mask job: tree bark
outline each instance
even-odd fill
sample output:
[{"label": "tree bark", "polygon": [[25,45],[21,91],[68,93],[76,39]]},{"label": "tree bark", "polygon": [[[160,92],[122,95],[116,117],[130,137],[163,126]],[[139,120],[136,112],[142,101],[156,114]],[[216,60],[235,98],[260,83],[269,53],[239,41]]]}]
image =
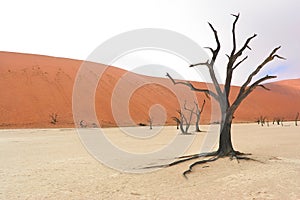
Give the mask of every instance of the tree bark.
[{"label": "tree bark", "polygon": [[183,125],[183,121],[181,121],[179,125],[180,127],[181,133],[185,134],[186,133],[184,128]]},{"label": "tree bark", "polygon": [[200,114],[197,114],[196,117],[196,123],[195,127],[196,125],[195,131],[197,132],[201,132],[200,128],[199,127],[200,118]]},{"label": "tree bark", "polygon": [[232,144],[231,135],[231,128],[233,116],[232,114],[222,114],[222,120],[220,130],[219,146],[218,151],[218,155],[222,157],[225,156],[234,155],[235,152]]}]

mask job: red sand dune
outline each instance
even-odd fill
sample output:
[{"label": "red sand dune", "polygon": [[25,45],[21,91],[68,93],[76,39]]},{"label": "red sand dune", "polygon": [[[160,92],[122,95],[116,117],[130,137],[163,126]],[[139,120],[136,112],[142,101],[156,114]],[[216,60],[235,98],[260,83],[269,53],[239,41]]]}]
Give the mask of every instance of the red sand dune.
[{"label": "red sand dune", "polygon": [[[22,128],[61,127],[74,127],[74,123],[72,111],[72,97],[75,78],[82,61],[69,59],[27,54],[0,52],[0,89],[1,93],[0,104],[0,128]],[[98,84],[95,97],[95,106],[98,120],[102,127],[115,126],[117,120],[120,125],[132,125],[132,123],[126,116],[128,110],[129,115],[136,124],[141,123],[147,124],[150,110],[154,123],[161,123],[165,118],[167,124],[174,124],[171,117],[177,115],[176,109],[179,109],[179,103],[174,91],[179,95],[189,100],[190,106],[193,106],[193,99],[187,96],[190,91],[184,86],[172,85],[171,81],[167,79],[150,77],[139,75],[114,67],[109,67],[103,74]],[[265,116],[271,121],[275,117],[280,117],[286,120],[291,120],[295,118],[297,112],[300,112],[300,79],[282,81],[266,84],[270,91],[259,88],[250,95],[242,104],[235,114],[235,122],[245,122],[254,121],[260,116]],[[200,105],[205,98],[207,102],[202,117],[202,122],[206,123],[210,122],[211,112],[211,103],[209,99],[202,94],[196,94]],[[53,113],[58,115],[56,125],[52,124],[50,116]],[[104,69],[105,65],[90,63],[100,69]],[[239,87],[233,87],[232,92],[232,98],[237,92]],[[205,83],[194,83],[199,87],[205,87]],[[112,106],[118,111],[114,115],[111,110]],[[83,119],[89,125],[94,122],[87,119]],[[133,89],[139,83],[141,87]],[[79,124],[79,120],[76,120],[75,124]],[[128,99],[124,98],[130,94]]]}]

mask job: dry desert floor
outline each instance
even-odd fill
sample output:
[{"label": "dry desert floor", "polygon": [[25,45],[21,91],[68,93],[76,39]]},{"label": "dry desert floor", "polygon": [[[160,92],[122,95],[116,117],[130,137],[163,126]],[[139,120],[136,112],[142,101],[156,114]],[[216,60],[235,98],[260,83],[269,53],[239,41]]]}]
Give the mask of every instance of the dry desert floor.
[{"label": "dry desert floor", "polygon": [[[270,124],[270,127],[262,127],[256,124],[233,124],[233,140],[235,148],[240,151],[252,153],[252,157],[260,162],[242,160],[239,162],[225,158],[209,163],[195,167],[186,180],[182,174],[194,160],[167,168],[145,173],[128,173],[112,169],[103,164],[88,152],[80,139],[75,129],[32,129],[0,130],[0,199],[121,199],[300,199],[300,126],[297,127],[291,122],[281,126]],[[165,146],[177,135],[176,127],[165,127],[161,132],[149,138],[137,139],[123,133],[117,128],[108,128],[103,131],[107,138],[125,151],[130,153],[147,154]],[[205,131],[192,135],[182,135],[178,136],[184,141],[193,137],[193,143],[185,153],[197,153],[205,138],[210,133],[209,126],[200,126]],[[171,153],[166,152],[161,154],[161,160],[156,157],[151,160],[143,161],[136,166],[129,160],[123,160],[125,167],[135,169],[172,161]],[[149,133],[148,127],[137,127],[136,130],[145,136]],[[113,158],[118,161],[118,155],[109,155]]]}]

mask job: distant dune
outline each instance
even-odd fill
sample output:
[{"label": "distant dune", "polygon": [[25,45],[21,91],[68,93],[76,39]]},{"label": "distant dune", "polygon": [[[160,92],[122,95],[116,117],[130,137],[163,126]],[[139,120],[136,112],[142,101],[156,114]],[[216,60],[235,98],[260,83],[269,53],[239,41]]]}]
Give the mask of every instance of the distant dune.
[{"label": "distant dune", "polygon": [[[23,54],[6,52],[0,52],[0,89],[1,93],[0,104],[0,128],[31,128],[64,127],[74,127],[74,123],[72,112],[72,95],[75,78],[82,61],[69,59],[27,54]],[[167,79],[150,77],[139,75],[114,67],[109,67],[104,73],[99,81],[95,97],[95,107],[99,122],[102,127],[116,126],[116,120],[119,125],[148,124],[149,111],[152,106],[151,112],[153,116],[153,122],[160,123],[165,119],[167,124],[174,124],[171,117],[177,115],[176,109],[179,109],[179,103],[174,91],[183,96],[188,93],[188,88],[181,86],[175,86]],[[235,114],[235,122],[253,122],[260,116],[265,116],[271,122],[275,116],[288,120],[293,120],[298,112],[300,112],[300,79],[275,82],[266,84],[270,91],[259,88],[250,95],[242,104]],[[209,99],[202,94],[196,94],[200,105],[205,98],[207,102],[202,117],[202,123],[206,123],[210,122],[211,116],[211,103]],[[124,91],[131,92],[127,105],[123,98]],[[50,114],[57,114],[57,124],[52,124]],[[237,94],[238,87],[233,87],[232,92],[232,97]],[[199,87],[206,87],[205,83],[194,83]],[[111,113],[112,106],[118,111],[117,114]],[[132,120],[128,121],[126,113],[127,109]],[[92,122],[87,119],[83,119],[89,126]],[[131,91],[138,83],[142,86]],[[100,68],[104,68],[106,66],[99,64],[95,64]],[[194,105],[192,101],[189,101],[190,106]],[[79,121],[74,122],[78,125]]]}]

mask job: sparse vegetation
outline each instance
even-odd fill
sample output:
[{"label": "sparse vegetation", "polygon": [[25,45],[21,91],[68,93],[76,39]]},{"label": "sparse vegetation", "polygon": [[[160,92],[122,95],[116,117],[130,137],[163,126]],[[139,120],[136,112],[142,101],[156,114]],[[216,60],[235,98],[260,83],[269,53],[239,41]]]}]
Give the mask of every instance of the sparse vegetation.
[{"label": "sparse vegetation", "polygon": [[52,120],[49,122],[55,125],[58,121],[57,120],[58,114],[57,113],[53,113],[48,116],[50,116],[50,120]]},{"label": "sparse vegetation", "polygon": [[82,120],[81,120],[79,124],[81,128],[87,128],[87,124],[86,121]]},{"label": "sparse vegetation", "polygon": [[148,120],[149,124],[149,129],[152,130],[153,120],[150,116]]},{"label": "sparse vegetation", "polygon": [[182,110],[177,110],[177,112],[179,115],[179,117],[172,117],[172,119],[178,124],[177,127],[178,130],[178,125],[182,134],[191,134],[188,131],[190,127],[192,118],[194,112],[194,108],[191,109],[186,107],[186,102],[185,102],[183,110],[188,111],[186,112],[189,113],[189,117],[187,118],[182,111]]}]

